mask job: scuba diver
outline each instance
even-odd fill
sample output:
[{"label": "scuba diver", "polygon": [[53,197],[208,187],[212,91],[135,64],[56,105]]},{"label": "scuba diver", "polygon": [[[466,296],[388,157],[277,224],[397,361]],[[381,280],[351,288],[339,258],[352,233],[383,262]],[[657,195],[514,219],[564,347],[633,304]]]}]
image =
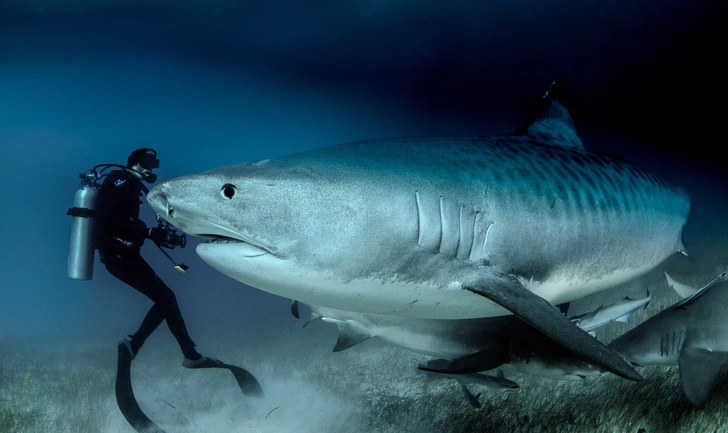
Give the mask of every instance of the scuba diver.
[{"label": "scuba diver", "polygon": [[[149,228],[139,218],[142,193],[149,193],[143,182],[154,183],[157,176],[151,171],[159,167],[156,150],[142,147],[129,154],[126,166],[111,164],[101,164],[79,175],[82,182],[74,197],[74,205],[66,214],[73,217],[68,262],[68,277],[78,280],[92,280],[95,250],[99,250],[99,259],[112,275],[146,296],[154,302],[136,333],[122,339],[117,346],[116,400],[122,415],[137,432],[164,433],[144,413],[136,401],[131,382],[131,362],[152,332],[165,320],[184,354],[183,367],[199,369],[210,368],[227,369],[232,373],[243,394],[247,396],[262,397],[263,391],[256,378],[243,368],[203,356],[197,350],[187,330],[174,293],[140,255],[140,250],[146,239],[150,239],[174,263],[163,248],[173,249],[177,246],[185,248],[186,235],[177,235],[167,222],[158,217],[158,226]],[[183,275],[188,268],[185,264],[175,263],[175,270]],[[113,167],[118,169],[103,173]],[[104,179],[100,186],[96,181]]]},{"label": "scuba diver", "polygon": [[183,367],[196,368],[207,362],[216,361],[203,356],[195,349],[195,345],[188,332],[174,293],[161,279],[144,259],[140,256],[140,249],[147,238],[156,244],[171,247],[185,243],[184,235],[174,235],[163,226],[149,228],[139,218],[142,190],[146,193],[148,189],[142,182],[152,183],[156,182],[156,175],[151,171],[159,167],[156,150],[141,147],[129,155],[126,167],[112,171],[107,175],[99,190],[97,201],[96,216],[95,245],[99,252],[100,261],[113,276],[140,292],[154,302],[136,333],[122,339],[120,343],[126,346],[132,360],[151,333],[165,320],[178,343],[184,356]]}]

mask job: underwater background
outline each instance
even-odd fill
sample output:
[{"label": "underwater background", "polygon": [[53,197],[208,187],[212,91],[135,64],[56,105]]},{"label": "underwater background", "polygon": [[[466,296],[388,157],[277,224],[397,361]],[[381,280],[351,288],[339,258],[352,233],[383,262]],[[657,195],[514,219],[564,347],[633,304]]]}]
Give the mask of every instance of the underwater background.
[{"label": "underwater background", "polygon": [[[159,151],[159,180],[225,165],[357,140],[411,136],[471,136],[504,134],[518,127],[554,79],[563,75],[570,87],[572,113],[586,148],[611,153],[678,182],[691,193],[692,213],[683,238],[691,259],[674,256],[646,276],[574,306],[585,310],[627,296],[642,297],[647,287],[655,300],[629,324],[613,323],[596,335],[606,343],[678,299],[666,285],[663,270],[682,283],[700,287],[728,268],[728,171],[725,157],[726,3],[722,1],[561,1],[193,0],[166,1],[2,0],[0,7],[0,135],[2,194],[0,267],[0,432],[133,432],[117,408],[114,393],[117,341],[138,327],[151,302],[109,275],[97,261],[93,281],[74,281],[65,276],[71,218],[65,215],[79,183],[78,174],[100,163],[124,163],[131,150],[149,146]],[[455,381],[424,379],[414,369],[425,357],[373,340],[334,354],[335,326],[319,322],[306,327],[290,314],[290,301],[246,286],[215,271],[195,255],[196,238],[189,238],[187,248],[170,251],[174,258],[191,266],[185,276],[175,273],[169,261],[150,243],[141,253],[176,294],[190,333],[203,354],[245,367],[260,380],[266,395],[262,400],[242,396],[228,372],[184,369],[177,345],[164,323],[149,339],[132,365],[135,393],[146,414],[167,432],[284,432],[709,431],[728,432],[728,380],[724,370],[705,410],[693,409],[682,394],[677,367],[646,367],[640,384],[608,375],[575,383],[514,375],[520,389],[482,393],[483,409],[471,408]],[[154,215],[146,204],[141,214],[149,226],[154,224]]]}]

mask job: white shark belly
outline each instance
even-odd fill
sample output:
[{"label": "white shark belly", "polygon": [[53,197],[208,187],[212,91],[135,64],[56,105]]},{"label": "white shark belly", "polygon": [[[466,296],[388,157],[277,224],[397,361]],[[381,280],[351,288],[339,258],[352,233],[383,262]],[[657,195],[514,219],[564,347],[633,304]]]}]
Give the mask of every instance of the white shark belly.
[{"label": "white shark belly", "polygon": [[387,279],[373,278],[359,278],[349,281],[343,281],[332,272],[311,269],[293,264],[270,254],[249,254],[246,258],[240,250],[251,250],[250,246],[241,243],[219,244],[200,243],[197,247],[197,254],[215,269],[241,282],[269,293],[310,304],[343,310],[367,313],[394,314],[403,316],[438,319],[458,319],[499,316],[511,314],[508,310],[489,300],[461,289],[459,282],[455,281],[443,285],[432,282],[411,282],[398,279],[396,275]]},{"label": "white shark belly", "polygon": [[[394,275],[386,278],[370,277],[344,281],[332,271],[310,268],[275,256],[244,243],[203,243],[196,246],[199,256],[217,270],[245,284],[276,295],[310,304],[350,311],[365,313],[393,314],[402,316],[435,319],[466,319],[501,316],[511,314],[508,310],[489,300],[464,290],[460,281],[452,280],[442,282],[430,280],[416,282]],[[557,273],[547,281],[534,281],[522,275],[521,282],[526,288],[554,304],[572,301],[622,283],[649,271],[650,265],[637,268],[617,270],[600,278],[591,280],[587,282],[566,272]]]}]

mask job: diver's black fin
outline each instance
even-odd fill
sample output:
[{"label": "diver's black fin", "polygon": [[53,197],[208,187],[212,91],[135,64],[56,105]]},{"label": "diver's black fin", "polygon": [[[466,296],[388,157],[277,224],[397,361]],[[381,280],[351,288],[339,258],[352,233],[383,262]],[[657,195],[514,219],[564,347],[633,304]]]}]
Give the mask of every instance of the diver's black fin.
[{"label": "diver's black fin", "polygon": [[264,396],[262,388],[256,378],[245,369],[233,365],[223,364],[220,368],[227,368],[234,376],[243,394],[247,396],[260,397]]},{"label": "diver's black fin", "polygon": [[530,135],[543,143],[570,148],[584,149],[583,144],[577,133],[574,123],[568,109],[568,93],[564,78],[557,78],[551,85],[524,123],[511,134],[516,135]]},{"label": "diver's black fin", "polygon": [[218,360],[207,358],[204,361],[190,368],[198,369],[205,368],[219,368],[228,369],[234,376],[243,394],[247,396],[259,397],[263,397],[263,390],[259,383],[251,373],[240,367],[224,363]]},{"label": "diver's black fin", "polygon": [[566,318],[555,306],[527,289],[515,279],[504,276],[503,277],[480,281],[463,287],[466,290],[489,299],[504,307],[541,332],[588,362],[627,379],[636,380],[642,380],[641,376],[620,356]]},{"label": "diver's black fin", "polygon": [[139,406],[134,395],[132,387],[130,370],[132,358],[125,344],[121,343],[118,346],[118,362],[115,391],[118,406],[122,414],[129,424],[139,433],[164,433],[164,431],[154,424],[143,412]]}]

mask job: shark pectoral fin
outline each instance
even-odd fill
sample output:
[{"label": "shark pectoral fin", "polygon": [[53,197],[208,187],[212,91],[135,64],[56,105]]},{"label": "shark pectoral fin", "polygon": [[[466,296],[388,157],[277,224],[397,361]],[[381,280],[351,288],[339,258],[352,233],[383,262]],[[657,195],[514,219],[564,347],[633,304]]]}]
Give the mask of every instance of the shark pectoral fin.
[{"label": "shark pectoral fin", "polygon": [[590,363],[603,368],[613,373],[628,379],[639,381],[643,378],[620,356],[573,323],[552,304],[523,287],[519,282],[505,278],[501,278],[488,281],[481,281],[476,284],[464,285],[464,289],[489,299],[507,309],[530,325]]},{"label": "shark pectoral fin", "polygon": [[297,300],[293,300],[292,303],[291,308],[291,312],[293,316],[297,319],[300,319],[299,308],[299,303]]},{"label": "shark pectoral fin", "polygon": [[[344,321],[335,321],[336,324],[339,330],[339,334],[337,342],[333,350],[335,352],[343,351],[356,345],[368,339],[374,337],[364,329],[350,322]],[[324,320],[328,321],[330,320],[324,319]]]},{"label": "shark pectoral fin", "polygon": [[698,348],[684,347],[678,360],[681,380],[683,390],[686,396],[693,406],[699,408],[703,408],[707,401],[716,379],[723,366],[728,362],[728,352],[716,352]]}]

